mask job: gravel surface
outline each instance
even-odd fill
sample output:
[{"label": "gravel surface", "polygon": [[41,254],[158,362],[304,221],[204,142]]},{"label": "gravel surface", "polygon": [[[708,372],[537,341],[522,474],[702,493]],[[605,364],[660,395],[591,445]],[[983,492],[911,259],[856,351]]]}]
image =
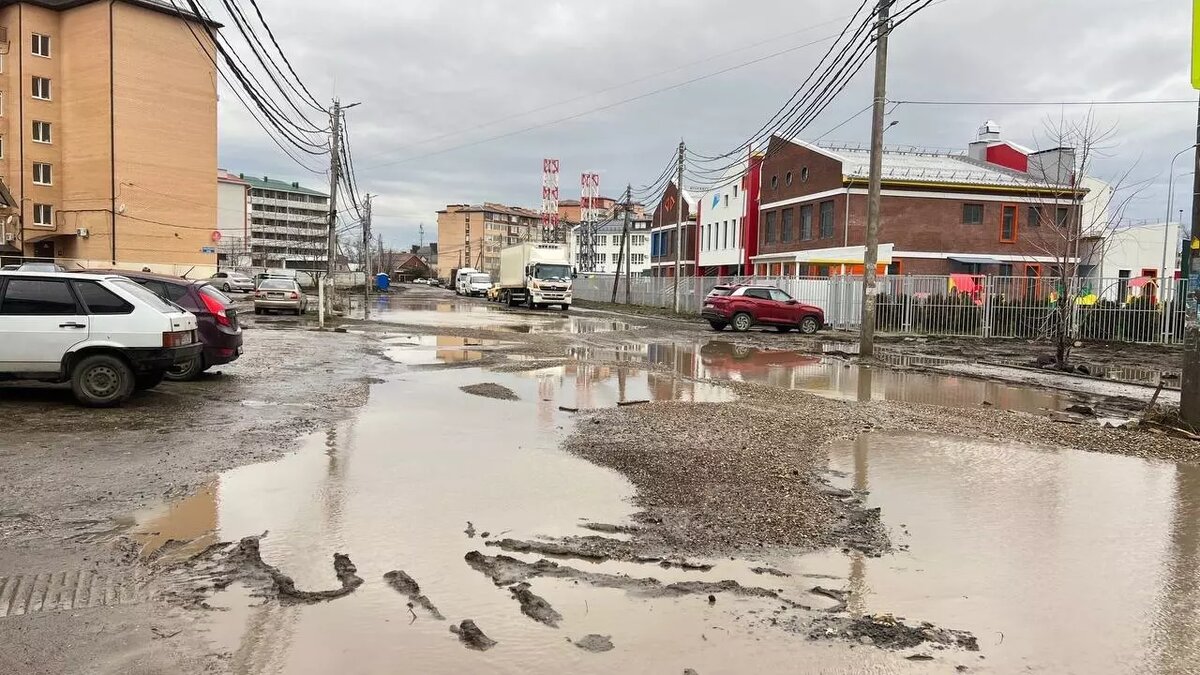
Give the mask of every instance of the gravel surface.
[{"label": "gravel surface", "polygon": [[501,400],[512,401],[520,400],[519,397],[510,389],[496,383],[478,383],[480,384],[467,385],[460,387],[463,392],[474,395]]}]

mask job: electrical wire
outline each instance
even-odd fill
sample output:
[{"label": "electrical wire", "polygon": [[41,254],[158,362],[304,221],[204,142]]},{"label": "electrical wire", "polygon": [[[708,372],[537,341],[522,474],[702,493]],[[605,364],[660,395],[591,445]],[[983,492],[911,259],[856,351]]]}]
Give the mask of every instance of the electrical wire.
[{"label": "electrical wire", "polygon": [[310,102],[320,110],[324,110],[321,106],[320,102],[310,91],[296,72],[280,45],[265,18],[256,0],[249,0],[261,24],[266,31],[270,40],[274,46],[277,52],[296,82],[304,92]]}]

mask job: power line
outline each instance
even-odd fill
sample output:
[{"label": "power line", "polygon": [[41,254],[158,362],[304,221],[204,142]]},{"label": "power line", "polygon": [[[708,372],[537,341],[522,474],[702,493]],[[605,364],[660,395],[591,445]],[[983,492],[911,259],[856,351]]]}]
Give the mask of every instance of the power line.
[{"label": "power line", "polygon": [[888,100],[898,105],[931,106],[1107,106],[1184,104],[1195,105],[1197,101],[1190,99],[1155,99],[1133,100],[1099,101],[1016,101],[1012,100],[1004,101],[964,100],[959,101],[949,100]]},{"label": "power line", "polygon": [[296,72],[289,60],[276,39],[275,36],[258,5],[257,0],[250,0],[252,6],[260,22],[266,31],[270,40],[289,71],[307,96],[309,101],[319,109],[322,109],[319,101],[310,91]]}]

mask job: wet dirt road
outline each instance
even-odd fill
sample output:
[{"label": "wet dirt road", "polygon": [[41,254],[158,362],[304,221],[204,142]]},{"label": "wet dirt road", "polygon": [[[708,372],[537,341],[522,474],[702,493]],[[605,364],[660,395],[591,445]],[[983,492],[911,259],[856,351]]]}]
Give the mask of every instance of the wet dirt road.
[{"label": "wet dirt road", "polygon": [[[1200,660],[1200,488],[1195,465],[1084,451],[1160,438],[1050,420],[1085,395],[1027,389],[978,379],[858,366],[818,354],[762,351],[648,321],[582,312],[515,312],[423,289],[396,297],[344,335],[258,329],[247,333],[247,358],[218,378],[151,393],[125,411],[81,411],[60,394],[0,389],[0,411],[53,408],[21,440],[4,439],[0,455],[7,486],[0,500],[0,672],[458,673],[695,672],[1190,672]],[[496,644],[484,650],[469,649],[449,628],[469,619]],[[281,573],[302,592],[346,588],[337,599],[302,600],[278,580]],[[261,560],[241,558],[234,542],[256,536]],[[861,525],[876,507],[882,535]],[[337,553],[350,556],[352,571],[331,564]]]}]

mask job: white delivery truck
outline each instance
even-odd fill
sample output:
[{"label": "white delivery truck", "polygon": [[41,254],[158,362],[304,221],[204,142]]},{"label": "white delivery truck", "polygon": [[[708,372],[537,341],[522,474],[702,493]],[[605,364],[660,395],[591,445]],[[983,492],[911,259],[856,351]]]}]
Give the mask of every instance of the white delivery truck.
[{"label": "white delivery truck", "polygon": [[454,272],[454,277],[452,280],[456,295],[469,295],[470,277],[474,274],[481,274],[479,270],[469,267],[457,268]]},{"label": "white delivery truck", "polygon": [[566,244],[526,242],[502,249],[500,255],[499,300],[513,306],[524,304],[534,308],[540,308],[549,305],[560,305],[564,311],[570,308],[573,293],[572,284],[573,275],[568,250]]}]

